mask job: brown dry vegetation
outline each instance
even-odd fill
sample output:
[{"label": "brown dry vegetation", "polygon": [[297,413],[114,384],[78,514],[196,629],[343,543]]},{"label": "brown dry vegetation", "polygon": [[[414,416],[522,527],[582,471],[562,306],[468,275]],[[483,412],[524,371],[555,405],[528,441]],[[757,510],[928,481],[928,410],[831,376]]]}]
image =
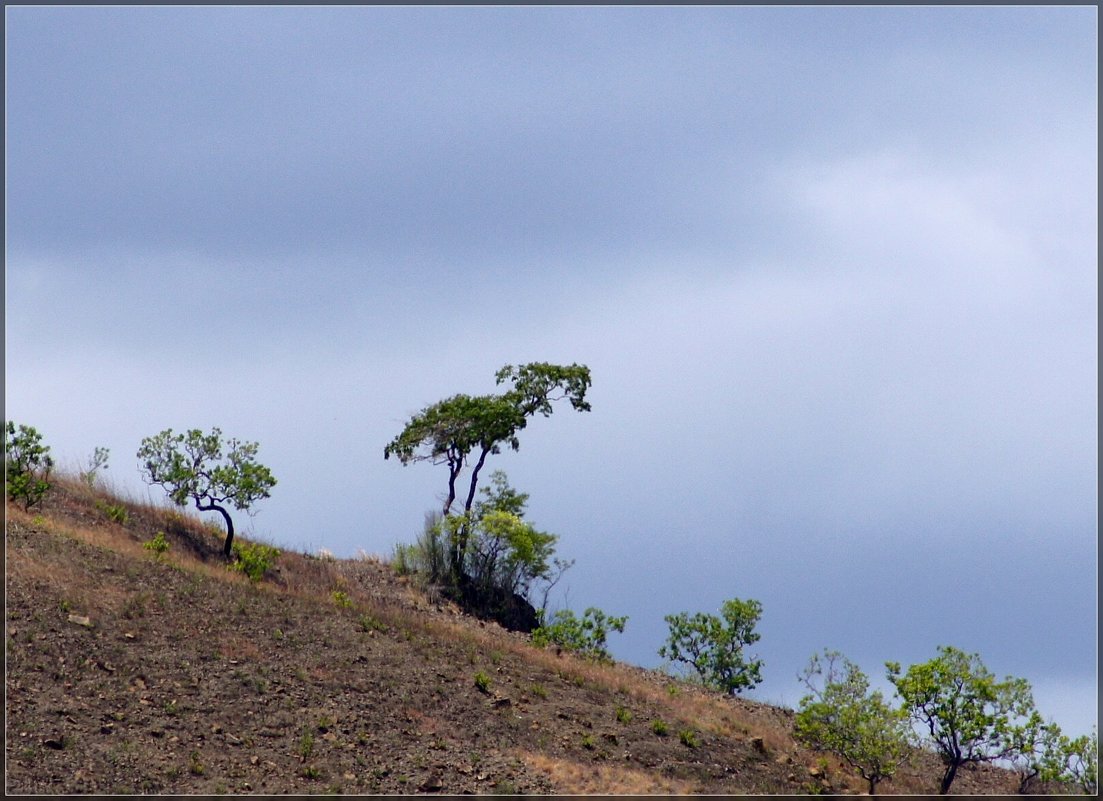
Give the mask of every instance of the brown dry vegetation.
[{"label": "brown dry vegetation", "polygon": [[[6,791],[13,793],[483,793],[742,794],[859,793],[866,785],[843,766],[793,743],[791,710],[719,695],[627,664],[601,665],[535,648],[528,638],[466,617],[450,606],[437,606],[379,559],[333,560],[287,551],[259,585],[228,569],[220,556],[222,533],[179,511],[91,491],[77,480],[62,478],[42,504],[27,511],[9,503],[6,510]],[[929,794],[938,789],[939,764],[924,752],[904,771],[878,789],[886,793]],[[1015,777],[997,768],[964,771],[952,788],[955,793],[1011,793]],[[142,546],[160,530],[172,545],[161,559]],[[130,515],[124,524],[108,520],[103,503],[123,504]],[[677,734],[693,731],[698,745],[689,748]],[[491,679],[486,693],[474,683],[477,672]],[[667,736],[654,733],[654,720],[667,723]]]}]

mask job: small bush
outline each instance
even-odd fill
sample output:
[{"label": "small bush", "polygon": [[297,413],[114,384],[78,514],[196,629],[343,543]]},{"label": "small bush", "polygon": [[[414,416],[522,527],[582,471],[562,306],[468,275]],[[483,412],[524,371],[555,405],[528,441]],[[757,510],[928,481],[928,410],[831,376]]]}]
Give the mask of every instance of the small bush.
[{"label": "small bush", "polygon": [[230,567],[235,570],[246,574],[252,581],[259,582],[273,565],[280,552],[277,548],[259,543],[251,543],[234,542],[232,548],[233,553],[236,559]]},{"label": "small bush", "polygon": [[352,601],[346,592],[339,590],[333,590],[332,595],[333,599],[336,604],[341,607],[347,608],[352,606]]},{"label": "small bush", "polygon": [[484,693],[489,693],[491,681],[490,677],[481,670],[474,675],[474,683],[478,690]]},{"label": "small bush", "polygon": [[372,631],[386,632],[387,628],[385,624],[370,615],[365,614],[360,616],[359,620],[359,624],[363,632],[368,633]]},{"label": "small bush", "polygon": [[95,508],[102,512],[108,519],[121,525],[125,525],[129,520],[129,512],[122,504],[109,504],[103,501],[96,501]]},{"label": "small bush", "polygon": [[154,537],[148,541],[144,543],[143,547],[153,552],[159,557],[166,553],[170,548],[170,544],[167,540],[163,531],[158,531]]},{"label": "small bush", "polygon": [[630,723],[633,717],[633,713],[626,707],[619,705],[615,707],[615,715],[618,722],[625,724]]},{"label": "small bush", "polygon": [[679,732],[679,739],[682,744],[689,748],[694,749],[700,745],[696,732],[691,729],[684,729]]},{"label": "small bush", "polygon": [[556,613],[550,623],[542,625],[533,632],[533,643],[539,647],[543,647],[553,644],[598,661],[610,661],[611,657],[606,648],[606,640],[610,630],[623,633],[628,617],[609,617],[601,610],[594,607],[586,609],[582,618],[578,618],[572,610],[561,610]]},{"label": "small bush", "polygon": [[92,455],[88,460],[88,468],[79,470],[79,477],[91,490],[95,487],[97,471],[101,469],[108,469],[109,448],[101,447],[97,446]]},{"label": "small bush", "polygon": [[6,463],[6,489],[9,499],[13,501],[22,500],[26,509],[41,501],[50,488],[49,477],[54,463],[49,454],[50,447],[41,444],[41,435],[35,428],[24,425],[16,426],[14,422],[8,421],[4,430],[5,459]]},{"label": "small bush", "polygon": [[651,724],[651,728],[654,734],[661,737],[664,737],[668,735],[669,731],[668,725],[661,719],[654,719]]}]

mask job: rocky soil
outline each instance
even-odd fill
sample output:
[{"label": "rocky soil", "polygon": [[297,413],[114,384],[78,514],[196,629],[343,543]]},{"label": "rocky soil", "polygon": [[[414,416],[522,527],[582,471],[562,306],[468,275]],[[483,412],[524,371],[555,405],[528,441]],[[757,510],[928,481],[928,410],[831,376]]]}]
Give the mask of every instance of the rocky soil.
[{"label": "rocky soil", "polygon": [[[260,584],[228,570],[219,555],[220,537],[193,518],[91,492],[69,481],[31,511],[6,506],[6,788],[9,793],[187,794],[640,793],[778,794],[862,792],[864,782],[837,763],[793,744],[790,711],[711,694],[661,675],[622,665],[601,666],[533,647],[528,638],[463,616],[451,607],[437,605],[380,561],[322,559],[286,552]],[[878,789],[886,793],[929,793],[937,790],[938,766],[929,755],[920,755],[915,765]],[[954,793],[1007,793],[1015,790],[1014,776],[996,769],[967,770],[954,785]],[[160,558],[142,544],[164,531],[171,549]],[[125,506],[126,522],[108,519],[108,506]]]}]

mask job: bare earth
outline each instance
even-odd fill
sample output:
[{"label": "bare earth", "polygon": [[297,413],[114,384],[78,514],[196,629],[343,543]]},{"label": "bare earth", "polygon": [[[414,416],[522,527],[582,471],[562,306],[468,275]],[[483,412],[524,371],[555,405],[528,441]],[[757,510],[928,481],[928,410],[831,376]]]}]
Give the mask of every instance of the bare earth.
[{"label": "bare earth", "polygon": [[[68,479],[28,512],[9,502],[6,512],[6,789],[8,793],[344,794],[476,793],[749,794],[860,793],[865,781],[834,760],[798,747],[791,738],[792,711],[710,693],[658,674],[623,665],[602,666],[532,646],[528,638],[463,616],[452,607],[435,605],[379,560],[333,560],[286,552],[261,584],[228,570],[220,555],[221,537],[191,516],[94,493]],[[915,764],[878,788],[879,793],[935,793],[941,770],[931,754],[917,754]],[[1004,770],[986,768],[963,771],[952,789],[955,794],[1013,794],[1016,779]],[[141,545],[163,530],[172,548],[160,559]],[[122,503],[130,515],[124,524],[108,520],[103,503]],[[485,693],[474,682],[479,672],[491,679]],[[655,734],[655,720],[666,723],[666,735]]]}]

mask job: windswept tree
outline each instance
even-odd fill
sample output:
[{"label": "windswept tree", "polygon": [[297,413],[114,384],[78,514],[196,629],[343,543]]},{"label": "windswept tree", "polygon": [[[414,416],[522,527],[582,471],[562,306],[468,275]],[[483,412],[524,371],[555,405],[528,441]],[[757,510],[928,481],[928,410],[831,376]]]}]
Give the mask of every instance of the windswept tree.
[{"label": "windswept tree", "polygon": [[[591,407],[584,397],[591,383],[589,367],[576,364],[562,366],[542,362],[501,368],[496,375],[497,385],[508,384],[508,389],[502,393],[477,396],[457,394],[429,406],[413,416],[399,435],[384,448],[385,459],[395,456],[404,465],[422,461],[446,465],[449,472],[446,497],[441,513],[448,517],[458,496],[457,484],[465,467],[471,467],[463,508],[464,515],[470,516],[475,501],[479,475],[488,455],[497,454],[504,445],[515,451],[519,449],[519,434],[533,415],[539,413],[546,417],[553,412],[553,402],[566,399],[577,411],[589,411]],[[462,583],[466,578],[462,567],[472,526],[463,523],[454,527],[449,545],[449,562],[454,578]]]},{"label": "windswept tree", "polygon": [[959,769],[966,765],[1009,760],[1026,750],[1041,725],[1041,717],[1035,708],[1030,685],[1025,679],[1009,677],[1000,682],[984,665],[978,654],[969,654],[950,646],[938,646],[939,655],[925,663],[913,665],[903,674],[899,663],[886,662],[889,679],[894,685],[910,717],[924,729],[945,767],[939,790],[940,794],[947,794]]},{"label": "windswept tree", "polygon": [[231,558],[234,533],[234,523],[227,506],[248,512],[256,501],[270,497],[269,491],[277,482],[268,468],[256,462],[257,443],[230,439],[224,444],[220,429],[215,427],[208,435],[198,429],[189,430],[186,434],[176,434],[170,429],[143,439],[137,455],[143,477],[148,483],[162,486],[175,504],[182,506],[192,499],[199,511],[216,511],[224,518],[227,532],[224,547],[225,558]]}]

